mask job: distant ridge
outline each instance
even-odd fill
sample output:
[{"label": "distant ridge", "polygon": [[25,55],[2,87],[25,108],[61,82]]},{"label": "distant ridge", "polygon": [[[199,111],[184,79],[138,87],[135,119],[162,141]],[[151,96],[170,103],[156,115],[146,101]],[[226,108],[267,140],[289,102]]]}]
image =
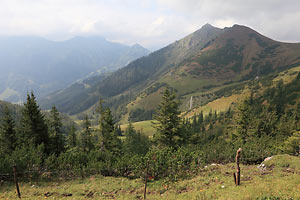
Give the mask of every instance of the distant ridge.
[{"label": "distant ridge", "polygon": [[[214,91],[207,96],[209,92],[224,85],[228,86],[255,78],[255,77],[267,75],[276,71],[280,71],[295,66],[300,63],[300,43],[291,44],[275,41],[260,34],[252,29],[245,26],[237,25],[227,28],[222,29],[214,27],[209,24],[205,24],[202,28],[187,36],[147,56],[136,60],[130,63],[125,67],[103,78],[103,77],[79,94],[70,87],[65,90],[69,96],[76,93],[72,99],[79,99],[80,96],[85,96],[85,99],[65,101],[66,96],[55,92],[40,101],[42,106],[46,109],[53,104],[57,105],[59,109],[72,115],[93,110],[99,98],[105,98],[107,106],[110,106],[118,117],[126,120],[137,113],[141,116],[146,116],[154,110],[159,103],[162,89],[167,85],[175,89],[180,99],[187,103],[192,95],[195,106],[204,104],[217,97]],[[181,106],[182,111],[188,108]],[[149,117],[143,119],[149,119]]]},{"label": "distant ridge", "polygon": [[97,36],[85,37],[75,37],[65,41],[51,41],[39,37],[29,36],[12,36],[10,37],[0,36],[0,57],[1,61],[0,66],[0,99],[12,102],[19,102],[24,100],[27,92],[34,91],[37,97],[41,97],[55,90],[67,87],[70,84],[78,79],[82,78],[93,72],[101,73],[114,71],[126,65],[137,58],[147,55],[151,52],[139,45],[132,47],[108,41],[102,37]]}]

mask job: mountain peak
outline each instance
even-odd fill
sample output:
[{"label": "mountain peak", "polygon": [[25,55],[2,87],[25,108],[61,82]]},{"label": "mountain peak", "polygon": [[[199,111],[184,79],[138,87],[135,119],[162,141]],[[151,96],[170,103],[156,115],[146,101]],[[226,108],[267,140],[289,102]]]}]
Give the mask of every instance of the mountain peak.
[{"label": "mountain peak", "polygon": [[205,33],[203,32],[210,34],[208,33],[214,32],[219,30],[223,30],[219,28],[211,25],[212,24],[207,23],[205,24],[201,27],[201,28],[194,32],[194,34],[201,33]]},{"label": "mountain peak", "polygon": [[201,27],[201,29],[210,28],[217,28],[208,23],[207,23],[205,24]]},{"label": "mountain peak", "polygon": [[144,52],[145,55],[147,55],[151,52],[149,50],[137,43],[135,44],[130,47],[131,51],[136,52],[134,51],[140,52]]},{"label": "mountain peak", "polygon": [[208,42],[212,39],[213,39],[222,32],[222,29],[215,27],[210,24],[206,23],[206,24],[202,26],[202,27],[191,34],[187,36],[181,40],[182,46],[184,46],[187,48],[189,48],[196,45],[196,46],[200,46],[202,47]]},{"label": "mountain peak", "polygon": [[135,43],[135,44],[130,47],[133,48],[143,48],[144,50],[144,47],[137,43]]}]

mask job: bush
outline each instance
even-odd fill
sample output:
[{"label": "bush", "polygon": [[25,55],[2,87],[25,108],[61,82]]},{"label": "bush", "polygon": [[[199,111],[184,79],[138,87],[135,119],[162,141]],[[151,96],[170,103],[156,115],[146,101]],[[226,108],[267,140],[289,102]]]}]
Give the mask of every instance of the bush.
[{"label": "bush", "polygon": [[44,145],[40,145],[36,147],[32,145],[22,145],[21,147],[17,148],[10,154],[5,154],[1,155],[0,162],[0,170],[1,174],[4,173],[12,173],[12,167],[14,164],[17,168],[17,171],[21,173],[25,172],[26,171],[37,171],[41,170],[42,166],[43,158]]},{"label": "bush", "polygon": [[[173,180],[177,180],[179,178],[187,175],[191,172],[195,172],[199,167],[203,165],[203,154],[201,151],[191,148],[186,147],[182,147],[176,150],[172,148],[168,147],[161,149],[154,149],[150,150],[146,156],[145,161],[149,160],[149,165],[150,173],[153,178],[158,179],[167,177]],[[146,166],[146,163],[143,164]]]},{"label": "bush", "polygon": [[283,147],[283,152],[291,155],[299,155],[300,153],[300,131],[296,132],[294,132],[292,136],[288,137],[287,140],[285,140]]}]

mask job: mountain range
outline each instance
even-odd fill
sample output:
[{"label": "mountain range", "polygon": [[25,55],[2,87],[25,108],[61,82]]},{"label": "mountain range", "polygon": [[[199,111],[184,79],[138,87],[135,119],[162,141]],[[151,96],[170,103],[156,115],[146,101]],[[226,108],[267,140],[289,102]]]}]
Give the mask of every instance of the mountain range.
[{"label": "mountain range", "polygon": [[0,39],[0,68],[1,72],[0,77],[0,100],[4,100],[12,102],[17,102],[24,101],[27,93],[33,90],[37,97],[42,97],[49,93],[66,87],[79,79],[86,77],[94,76],[104,72],[112,72],[126,65],[137,58],[148,55],[150,52],[138,44],[130,46],[108,41],[101,37],[96,36],[86,37],[77,37],[64,41],[50,41],[39,37],[29,36],[24,37],[18,36],[12,36],[8,37],[2,36]]},{"label": "mountain range", "polygon": [[150,119],[154,110],[157,106],[161,99],[163,89],[168,86],[174,89],[182,103],[181,108],[182,111],[187,111],[192,108],[189,104],[191,98],[193,98],[193,107],[201,106],[215,99],[220,98],[224,95],[224,91],[229,90],[240,85],[246,81],[252,80],[275,72],[279,72],[300,64],[300,43],[286,43],[275,41],[260,34],[254,30],[246,26],[236,25],[222,29],[206,24],[202,28],[187,36],[147,56],[138,59],[130,63],[126,66],[107,76],[96,76],[91,79],[86,79],[62,90],[52,93],[39,101],[42,107],[47,109],[54,105],[61,111],[72,115],[81,113],[94,111],[100,97],[105,100],[107,106],[111,107],[119,120],[128,121],[145,120]]}]

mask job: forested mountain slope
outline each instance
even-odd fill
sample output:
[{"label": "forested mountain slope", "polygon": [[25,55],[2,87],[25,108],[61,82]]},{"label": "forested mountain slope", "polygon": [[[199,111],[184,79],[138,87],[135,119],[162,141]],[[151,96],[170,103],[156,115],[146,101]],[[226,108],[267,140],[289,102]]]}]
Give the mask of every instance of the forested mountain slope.
[{"label": "forested mountain slope", "polygon": [[145,120],[151,118],[151,114],[158,104],[161,96],[161,92],[165,86],[169,86],[176,90],[179,97],[183,103],[181,107],[182,112],[190,109],[189,102],[193,95],[194,107],[204,104],[222,96],[221,92],[218,97],[215,93],[221,89],[228,88],[239,85],[245,81],[261,77],[275,71],[280,71],[297,65],[300,61],[300,43],[293,44],[278,42],[270,39],[245,26],[235,25],[232,27],[220,29],[207,24],[199,30],[184,38],[171,44],[170,45],[147,56],[136,60],[124,68],[108,76],[92,87],[87,88],[85,94],[85,99],[82,101],[74,102],[70,105],[66,106],[67,102],[59,98],[60,94],[54,93],[41,101],[42,107],[47,108],[53,104],[57,105],[60,110],[72,114],[76,114],[93,108],[100,97],[106,99],[106,105],[112,107],[115,112],[125,120],[132,118]]}]

